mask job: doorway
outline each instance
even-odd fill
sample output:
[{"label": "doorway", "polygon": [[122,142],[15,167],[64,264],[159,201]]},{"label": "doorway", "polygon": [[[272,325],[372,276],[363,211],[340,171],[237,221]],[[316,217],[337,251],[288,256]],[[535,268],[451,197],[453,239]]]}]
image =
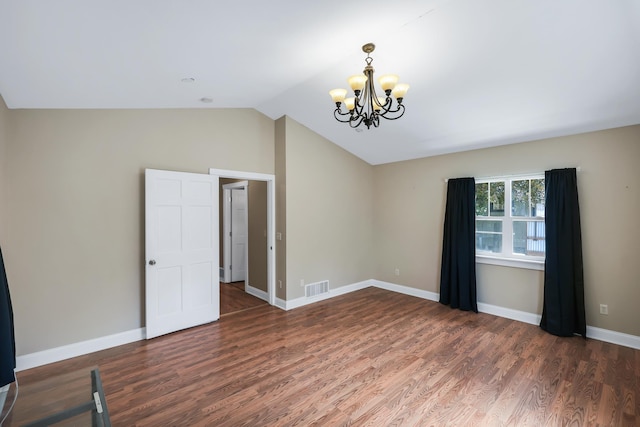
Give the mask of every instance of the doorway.
[{"label": "doorway", "polygon": [[[267,302],[271,305],[275,305],[275,254],[274,250],[275,236],[275,175],[248,172],[214,169],[210,169],[209,174],[215,176],[219,179],[223,179],[227,178],[242,181],[239,183],[235,183],[238,188],[244,186],[250,201],[252,192],[252,184],[257,183],[265,189],[266,209],[266,215],[260,214],[266,216],[266,220],[259,232],[263,240],[259,245],[263,247],[257,247],[257,255],[250,249],[246,252],[245,259],[249,261],[246,269],[245,284],[245,291],[249,294],[257,297]],[[262,290],[251,285],[251,263],[252,253],[254,259],[261,255],[266,257],[266,290]],[[254,221],[248,220],[248,234],[252,233],[251,226]],[[246,209],[248,215],[252,215],[251,201]],[[254,189],[260,186],[254,185]],[[230,186],[231,191],[234,186]],[[256,234],[254,229],[252,234]],[[226,275],[226,267],[224,272]],[[233,271],[232,267],[229,271]]]},{"label": "doorway", "polygon": [[249,282],[247,275],[248,271],[249,251],[249,232],[248,199],[247,195],[248,189],[248,180],[224,184],[225,179],[221,179],[222,189],[222,212],[221,217],[222,223],[221,256],[221,281],[225,283],[238,282]]}]

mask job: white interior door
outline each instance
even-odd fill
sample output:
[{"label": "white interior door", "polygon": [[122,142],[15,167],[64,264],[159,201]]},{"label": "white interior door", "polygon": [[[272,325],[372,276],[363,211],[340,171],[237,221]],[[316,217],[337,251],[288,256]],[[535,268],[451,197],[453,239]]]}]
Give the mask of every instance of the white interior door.
[{"label": "white interior door", "polygon": [[145,175],[146,304],[146,339],[217,320],[219,315],[218,253],[219,249],[218,214],[218,176],[147,169]]},{"label": "white interior door", "polygon": [[231,282],[244,281],[246,279],[248,243],[248,226],[247,203],[247,192],[246,187],[231,189]]}]

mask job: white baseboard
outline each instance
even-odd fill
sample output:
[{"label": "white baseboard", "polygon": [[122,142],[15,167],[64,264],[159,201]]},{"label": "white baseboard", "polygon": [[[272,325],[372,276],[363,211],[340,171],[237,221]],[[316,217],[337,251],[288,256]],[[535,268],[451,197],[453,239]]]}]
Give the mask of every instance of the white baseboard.
[{"label": "white baseboard", "polygon": [[618,332],[595,327],[587,326],[587,337],[593,339],[620,345],[640,350],[640,337],[628,334]]},{"label": "white baseboard", "polygon": [[479,302],[477,304],[479,313],[480,312],[493,315],[535,325],[539,325],[541,318],[541,316],[537,314],[507,308]]},{"label": "white baseboard", "polygon": [[102,337],[76,343],[16,357],[16,371],[20,371],[55,362],[79,356],[132,342],[143,340],[145,337],[145,328],[137,329]]},{"label": "white baseboard", "polygon": [[286,300],[281,299],[276,297],[275,299],[275,303],[274,304],[276,307],[286,311]]},{"label": "white baseboard", "polygon": [[246,286],[245,284],[245,292],[256,297],[268,302],[269,300],[268,293],[257,288],[251,286],[247,284]]},{"label": "white baseboard", "polygon": [[439,301],[439,294],[437,293],[396,284],[393,283],[380,281],[376,280],[372,280],[374,286],[383,289],[403,294],[417,297],[428,300],[435,301]]},{"label": "white baseboard", "polygon": [[368,280],[353,284],[339,287],[334,289],[330,289],[328,293],[317,295],[313,297],[302,297],[291,300],[283,301],[285,300],[280,300],[282,305],[279,305],[277,300],[275,305],[286,310],[290,310],[314,303],[348,293],[367,288],[373,286],[373,280]]},{"label": "white baseboard", "polygon": [[[128,331],[38,352],[16,357],[16,372],[109,348],[145,339],[145,328]],[[284,310],[289,310],[370,287],[376,287],[387,290],[433,301],[439,301],[439,293],[418,289],[392,283],[372,279],[332,289],[328,293],[309,298],[303,297],[287,301],[279,298],[275,298],[275,306]],[[587,326],[587,338],[594,339],[640,350],[640,337],[595,327]],[[536,325],[540,323],[541,315],[478,302],[478,308],[480,312]],[[256,288],[248,286],[246,292],[268,301],[267,293]]]},{"label": "white baseboard", "polygon": [[[640,349],[640,337],[609,330],[599,328],[591,326],[587,326],[587,337],[593,339],[636,349]],[[484,313],[493,315],[534,325],[539,325],[541,320],[541,315],[478,302],[478,311]],[[439,294],[395,284],[373,280],[374,286],[393,291],[434,301],[439,301]]]}]

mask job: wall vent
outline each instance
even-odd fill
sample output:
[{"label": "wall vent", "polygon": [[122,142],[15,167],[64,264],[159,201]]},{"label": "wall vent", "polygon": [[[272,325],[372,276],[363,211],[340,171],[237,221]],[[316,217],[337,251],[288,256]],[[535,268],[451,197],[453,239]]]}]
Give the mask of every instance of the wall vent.
[{"label": "wall vent", "polygon": [[329,292],[329,282],[330,281],[327,280],[318,282],[305,285],[305,297],[313,297],[321,294],[325,294]]}]

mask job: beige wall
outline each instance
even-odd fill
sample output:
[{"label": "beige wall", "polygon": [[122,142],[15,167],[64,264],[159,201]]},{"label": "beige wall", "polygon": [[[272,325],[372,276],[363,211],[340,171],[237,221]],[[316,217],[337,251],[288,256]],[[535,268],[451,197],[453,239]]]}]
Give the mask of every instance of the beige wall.
[{"label": "beige wall", "polygon": [[268,288],[267,284],[268,280],[267,255],[268,251],[267,242],[267,181],[249,181],[247,190],[248,204],[248,284],[257,289],[267,292]]},{"label": "beige wall", "polygon": [[14,306],[18,356],[25,354],[144,327],[144,215],[143,172],[145,167],[207,174],[210,167],[264,173],[274,173],[273,121],[253,110],[238,109],[218,110],[9,110],[10,125],[6,152],[8,159],[5,173],[11,185],[7,192],[7,234],[3,246],[11,278],[11,289]]},{"label": "beige wall", "polygon": [[2,247],[5,234],[5,226],[6,222],[5,219],[6,201],[5,197],[7,187],[6,182],[7,177],[6,172],[7,163],[6,158],[7,135],[8,119],[8,110],[1,95],[0,96],[0,247]]},{"label": "beige wall", "polygon": [[[442,231],[446,193],[445,178],[469,176],[481,177],[538,172],[554,168],[581,167],[578,178],[583,244],[587,325],[640,336],[640,312],[636,307],[640,297],[640,270],[634,267],[638,257],[640,197],[640,126],[629,127],[402,162],[375,167],[374,213],[376,278],[434,292],[439,292],[439,271],[441,259]],[[478,297],[480,302],[540,314],[542,307],[543,272],[485,265],[478,265]],[[600,303],[609,305],[609,316],[599,315]],[[400,268],[400,276],[395,276],[394,268]]]},{"label": "beige wall", "polygon": [[286,118],[286,189],[287,301],[304,296],[304,288],[300,284],[302,279],[307,284],[329,279],[331,289],[373,278],[374,273],[371,247],[373,242],[373,167],[289,118]]},{"label": "beige wall", "polygon": [[287,296],[287,279],[286,275],[287,257],[287,249],[286,240],[287,232],[286,228],[287,212],[286,207],[287,195],[286,154],[286,125],[288,118],[282,117],[275,122],[274,136],[275,156],[275,191],[276,205],[275,209],[276,213],[276,240],[275,244],[276,248],[276,297],[282,300],[286,300]]}]

